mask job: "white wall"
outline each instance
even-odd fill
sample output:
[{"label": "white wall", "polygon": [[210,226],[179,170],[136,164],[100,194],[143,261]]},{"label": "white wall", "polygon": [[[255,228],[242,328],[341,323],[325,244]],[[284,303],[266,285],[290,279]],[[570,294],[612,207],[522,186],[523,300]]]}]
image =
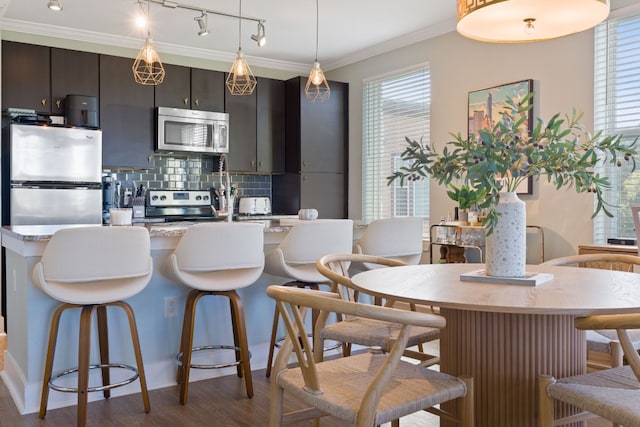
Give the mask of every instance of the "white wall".
[{"label": "white wall", "polygon": [[[349,82],[349,217],[356,219],[361,218],[362,80],[428,61],[432,74],[431,141],[440,148],[451,139],[449,132],[467,132],[467,93],[471,91],[525,79],[533,79],[535,93],[534,116],[548,120],[555,112],[570,113],[573,108],[584,111],[583,122],[590,131],[593,127],[593,30],[556,40],[528,44],[508,45],[488,44],[469,40],[453,32],[326,73],[330,79]],[[576,253],[578,245],[592,243],[592,228],[593,196],[589,194],[577,194],[573,189],[557,191],[543,179],[538,182],[534,181],[533,194],[521,197],[527,202],[528,224],[543,226],[545,234],[545,259]],[[442,187],[431,183],[431,218],[440,218],[452,212],[454,204],[446,195]]]}]

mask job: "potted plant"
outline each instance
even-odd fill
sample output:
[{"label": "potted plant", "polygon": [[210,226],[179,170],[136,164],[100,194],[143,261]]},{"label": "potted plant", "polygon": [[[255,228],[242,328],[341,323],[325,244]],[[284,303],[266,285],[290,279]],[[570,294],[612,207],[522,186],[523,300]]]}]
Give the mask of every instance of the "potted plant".
[{"label": "potted plant", "polygon": [[477,209],[478,204],[484,200],[486,196],[486,191],[483,190],[479,191],[466,184],[464,184],[459,187],[449,183],[450,190],[446,191],[450,198],[458,203],[460,219],[464,224],[469,220],[468,215],[470,210]]},{"label": "potted plant", "polygon": [[[636,141],[628,145],[622,142],[622,135],[604,135],[600,132],[593,135],[587,132],[579,121],[583,116],[575,110],[564,118],[556,113],[547,123],[539,119],[528,136],[525,125],[534,92],[530,93],[520,99],[509,99],[501,119],[492,128],[480,130],[478,136],[463,137],[460,133],[452,135],[454,139],[439,152],[430,144],[407,139],[407,146],[401,156],[407,163],[387,179],[390,183],[398,179],[402,185],[406,179],[419,179],[429,176],[440,184],[449,185],[459,179],[484,197],[476,203],[487,212],[482,224],[487,227],[487,268],[489,275],[504,275],[523,276],[526,257],[526,224],[524,203],[518,199],[515,191],[519,184],[530,177],[544,176],[558,188],[573,187],[578,193],[591,192],[596,196],[596,207],[592,217],[603,211],[607,216],[612,216],[602,192],[610,186],[608,178],[599,174],[595,167],[601,162],[608,162],[620,166],[623,161],[632,162],[635,169],[637,155]],[[518,229],[516,235],[508,234],[510,230],[504,230],[512,221],[500,221],[501,217],[508,214],[503,207],[509,201],[522,216],[517,221]],[[490,269],[490,251],[499,243],[506,246],[498,250],[499,256],[517,267],[499,271]],[[508,240],[514,241],[518,248],[507,246]]]}]

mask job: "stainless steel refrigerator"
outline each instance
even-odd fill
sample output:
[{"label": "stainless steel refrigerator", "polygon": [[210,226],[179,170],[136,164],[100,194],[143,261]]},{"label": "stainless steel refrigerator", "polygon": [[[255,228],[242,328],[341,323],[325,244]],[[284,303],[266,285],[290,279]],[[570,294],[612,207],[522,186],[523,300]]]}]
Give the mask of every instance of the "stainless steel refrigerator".
[{"label": "stainless steel refrigerator", "polygon": [[8,141],[3,141],[3,186],[5,190],[3,197],[3,224],[17,225],[102,224],[102,198],[101,183],[102,161],[102,135],[100,130],[46,126],[10,124],[8,131]]}]

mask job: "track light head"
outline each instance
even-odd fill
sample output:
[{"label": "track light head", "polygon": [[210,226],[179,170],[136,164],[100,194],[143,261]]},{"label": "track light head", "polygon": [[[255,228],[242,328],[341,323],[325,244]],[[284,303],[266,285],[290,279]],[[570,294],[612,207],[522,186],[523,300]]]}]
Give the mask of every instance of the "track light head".
[{"label": "track light head", "polygon": [[208,29],[208,23],[207,14],[203,11],[201,16],[195,17],[194,19],[198,24],[199,28],[198,35],[201,36],[205,36],[210,34],[209,30]]},{"label": "track light head", "polygon": [[50,10],[55,11],[61,11],[63,7],[62,6],[62,2],[59,0],[50,0],[47,5]]},{"label": "track light head", "polygon": [[251,39],[256,42],[259,47],[265,46],[266,42],[265,29],[263,24],[261,20],[259,23],[258,21],[258,29],[256,34],[255,35],[251,35]]}]

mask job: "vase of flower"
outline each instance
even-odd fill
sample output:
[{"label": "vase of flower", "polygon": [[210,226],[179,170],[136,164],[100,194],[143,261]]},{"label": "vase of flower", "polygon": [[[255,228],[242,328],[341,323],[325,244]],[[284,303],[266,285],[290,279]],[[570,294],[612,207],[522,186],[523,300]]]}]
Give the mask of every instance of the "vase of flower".
[{"label": "vase of flower", "polygon": [[516,192],[501,192],[495,209],[500,219],[495,226],[492,233],[486,237],[486,250],[485,254],[487,275],[501,277],[523,277],[526,272],[526,206],[524,201],[520,200]]}]

